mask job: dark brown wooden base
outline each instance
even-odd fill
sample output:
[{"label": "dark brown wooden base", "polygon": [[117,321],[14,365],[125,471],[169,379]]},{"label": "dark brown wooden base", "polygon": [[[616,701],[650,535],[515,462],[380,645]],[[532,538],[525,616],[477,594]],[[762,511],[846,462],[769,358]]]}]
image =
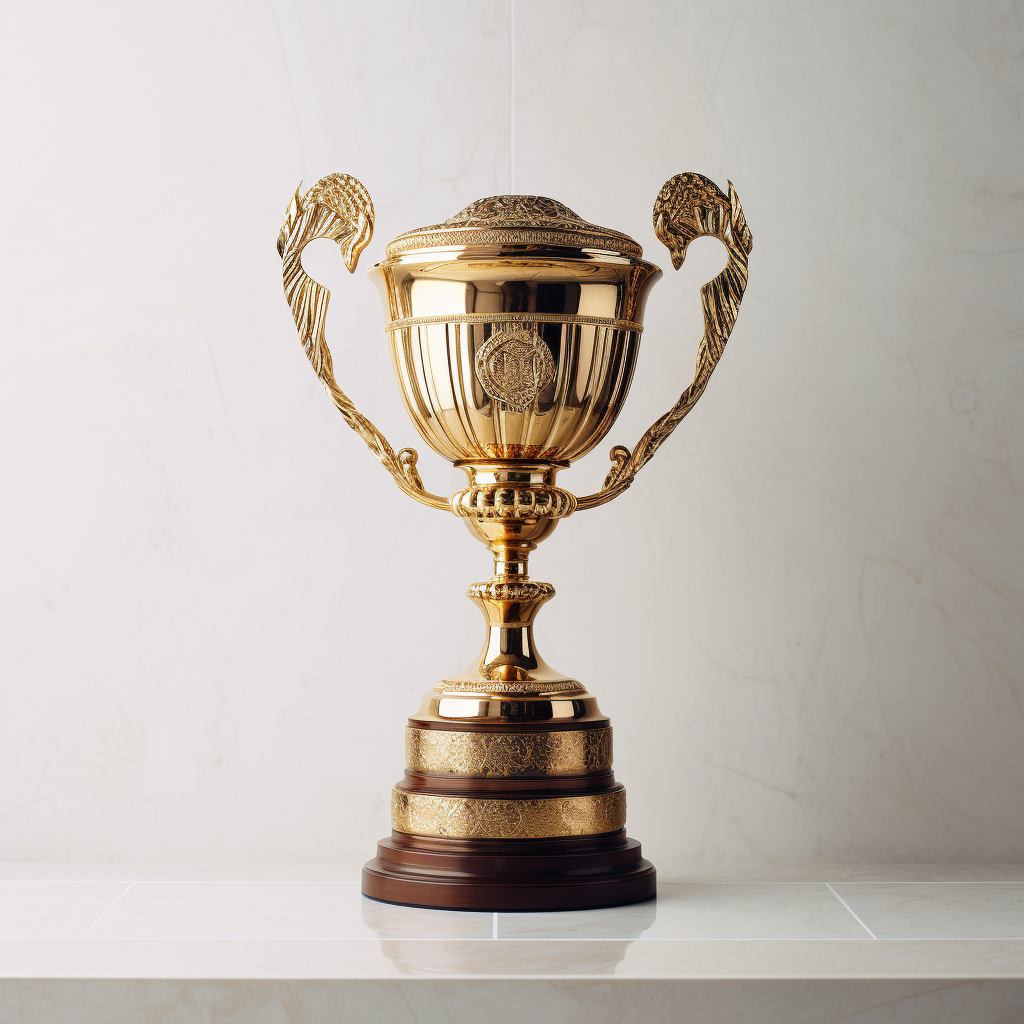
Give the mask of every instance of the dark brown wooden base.
[{"label": "dark brown wooden base", "polygon": [[431,908],[488,911],[529,911],[582,909],[625,905],[653,899],[656,894],[656,872],[652,864],[642,858],[640,844],[621,831],[602,835],[552,839],[470,840],[431,838],[395,832],[379,842],[377,855],[362,871],[362,893],[368,897],[386,902]]}]

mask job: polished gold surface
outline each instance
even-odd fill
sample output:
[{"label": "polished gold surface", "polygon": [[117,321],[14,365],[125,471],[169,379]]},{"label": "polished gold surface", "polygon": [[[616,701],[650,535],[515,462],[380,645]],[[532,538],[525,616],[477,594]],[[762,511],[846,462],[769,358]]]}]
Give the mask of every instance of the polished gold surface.
[{"label": "polished gold surface", "polygon": [[[293,199],[278,241],[286,292],[305,352],[339,411],[406,493],[423,503],[455,513],[492,552],[495,574],[467,591],[486,619],[483,650],[465,671],[443,678],[425,698],[408,734],[409,764],[414,770],[477,777],[510,777],[522,772],[568,777],[611,768],[610,730],[594,699],[577,680],[548,666],[537,652],[532,628],[539,608],[555,594],[551,585],[529,579],[528,556],[561,520],[619,496],[701,397],[727,345],[744,292],[752,237],[734,187],[726,194],[704,176],[686,172],[667,181],[654,203],[654,228],[678,270],[690,241],[703,235],[721,239],[728,253],[727,267],[701,290],[704,322],[694,379],[633,449],[613,447],[611,468],[600,491],[579,498],[555,482],[558,472],[596,447],[611,429],[625,400],[637,360],[648,294],[661,273],[630,236],[585,221],[559,202],[537,196],[498,196],[478,201],[446,221],[405,233],[386,246],[386,258],[369,272],[383,299],[391,360],[404,404],[420,436],[434,451],[466,471],[468,484],[446,499],[423,489],[412,448],[396,452],[336,384],[324,332],[329,293],[302,270],[301,252],[316,237],[336,240],[350,272],[373,232],[373,207],[366,189],[350,175],[330,175]],[[397,787],[393,800],[394,829],[419,835],[494,838],[537,838],[614,832],[625,824],[624,792],[539,799],[472,798],[411,793]],[[525,725],[584,727],[526,733]]]},{"label": "polished gold surface", "polygon": [[626,809],[625,790],[621,787],[602,794],[534,799],[477,798],[410,793],[396,787],[392,792],[392,827],[395,831],[418,835],[453,838],[504,839],[549,838],[599,834],[617,831],[625,827]]},{"label": "polished gold surface", "polygon": [[538,197],[496,197],[476,203],[448,222],[404,235],[387,247],[388,258],[370,271],[386,305],[393,365],[408,412],[425,442],[451,461],[505,458],[540,458],[569,463],[595,447],[610,428],[624,400],[633,373],[647,293],[661,271],[640,259],[641,248],[625,235],[584,222],[560,204]]},{"label": "polished gold surface", "polygon": [[552,776],[587,774],[610,769],[612,764],[612,731],[610,727],[551,732],[466,732],[408,727],[406,731],[406,766],[410,771],[495,778],[529,774]]},{"label": "polished gold surface", "polygon": [[[424,440],[442,457],[454,461],[503,458],[510,448],[559,463],[582,458],[605,436],[620,411],[633,376],[641,333],[632,319],[618,316],[614,304],[621,282],[577,288],[585,300],[593,290],[607,291],[599,297],[608,308],[608,315],[579,318],[569,314],[559,318],[532,316],[507,317],[499,312],[469,321],[458,315],[437,324],[432,317],[408,315],[394,321],[405,326],[388,330],[394,371],[409,414]],[[460,290],[476,292],[461,301],[479,303],[487,285],[500,292],[545,290],[543,283],[510,280],[517,271],[528,275],[531,269],[495,266],[493,260],[473,267],[480,273],[475,283],[441,279],[435,266],[426,267],[433,276],[415,282],[411,292],[414,311],[418,301],[430,310]],[[508,392],[494,371],[495,355],[507,359],[511,342],[528,354],[543,351]],[[548,261],[548,269],[560,277],[549,286],[563,302],[581,268],[565,259]],[[388,288],[402,289],[401,275],[415,271],[406,266],[389,266],[381,271]],[[537,296],[516,297],[515,305],[537,304]],[[502,295],[495,294],[495,306],[505,303]],[[465,262],[455,269],[465,272]],[[505,350],[493,351],[504,342]]]},{"label": "polished gold surface", "polygon": [[[481,610],[487,625],[484,647],[478,657],[464,672],[446,677],[435,685],[434,690],[446,694],[457,693],[530,697],[556,694],[562,697],[585,694],[584,687],[577,681],[548,666],[537,651],[533,633],[534,620],[541,606],[555,595],[554,588],[549,584],[529,580],[524,573],[500,572],[488,581],[471,585],[466,593]],[[480,520],[471,520],[478,527]],[[510,569],[506,562],[501,568]]]},{"label": "polished gold surface", "polygon": [[596,698],[589,694],[572,692],[564,695],[558,691],[535,697],[523,697],[517,694],[506,695],[456,690],[437,690],[424,695],[420,708],[415,717],[414,721],[429,722],[505,725],[595,722],[607,723],[608,719],[599,709]]},{"label": "polished gold surface", "polygon": [[555,520],[567,517],[576,510],[577,498],[570,492],[553,484],[556,468],[544,463],[531,468],[524,455],[512,467],[495,463],[466,466],[472,483],[466,488],[455,492],[450,500],[454,513],[466,519],[510,521]]}]

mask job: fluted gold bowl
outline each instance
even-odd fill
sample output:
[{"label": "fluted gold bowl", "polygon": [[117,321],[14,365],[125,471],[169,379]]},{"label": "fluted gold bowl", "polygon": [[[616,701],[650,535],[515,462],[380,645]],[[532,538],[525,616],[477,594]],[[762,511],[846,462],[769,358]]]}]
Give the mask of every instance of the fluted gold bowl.
[{"label": "fluted gold bowl", "polygon": [[604,438],[622,408],[634,370],[647,294],[662,271],[639,258],[641,248],[625,235],[585,223],[560,203],[531,197],[496,197],[476,202],[450,221],[403,235],[388,246],[386,259],[369,272],[383,297],[394,369],[408,412],[421,436],[441,456],[452,461],[517,460],[571,462],[583,456]]}]

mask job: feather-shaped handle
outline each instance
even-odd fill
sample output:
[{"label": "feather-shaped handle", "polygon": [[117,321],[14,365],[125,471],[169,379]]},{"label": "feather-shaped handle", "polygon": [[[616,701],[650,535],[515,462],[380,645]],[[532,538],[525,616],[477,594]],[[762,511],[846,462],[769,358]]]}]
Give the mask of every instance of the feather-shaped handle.
[{"label": "feather-shaped handle", "polygon": [[417,452],[409,448],[402,449],[396,454],[386,439],[368,419],[362,415],[335,380],[331,355],[325,339],[325,325],[330,292],[304,272],[301,261],[301,253],[306,244],[314,239],[327,238],[339,244],[347,270],[354,273],[360,254],[371,239],[374,220],[373,204],[367,191],[356,178],[344,174],[333,174],[321,179],[303,195],[299,186],[290,203],[276,245],[282,260],[284,289],[305,353],[336,407],[350,427],[359,434],[375,458],[389,470],[402,490],[424,504],[451,511],[449,500],[425,491],[416,467]]},{"label": "feather-shaped handle", "polygon": [[600,491],[578,499],[578,509],[592,508],[611,500],[629,487],[636,475],[694,406],[702,394],[722,354],[736,320],[748,277],[748,259],[752,246],[752,237],[735,190],[730,181],[728,197],[709,179],[692,171],[674,176],[661,188],[654,207],[654,225],[657,236],[670,250],[673,267],[678,270],[683,262],[688,244],[699,236],[718,237],[726,246],[729,256],[725,269],[701,289],[705,328],[698,350],[695,377],[675,405],[646,432],[632,452],[620,445],[611,450],[612,467]]}]

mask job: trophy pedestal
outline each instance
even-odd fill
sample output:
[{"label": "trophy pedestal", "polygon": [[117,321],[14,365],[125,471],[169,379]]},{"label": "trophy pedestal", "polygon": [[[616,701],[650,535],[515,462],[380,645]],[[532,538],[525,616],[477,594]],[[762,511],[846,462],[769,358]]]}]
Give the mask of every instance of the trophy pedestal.
[{"label": "trophy pedestal", "polygon": [[[642,857],[639,844],[625,836],[626,793],[613,774],[611,724],[582,684],[547,665],[537,651],[532,630],[538,610],[556,593],[550,584],[529,579],[528,553],[556,524],[559,498],[549,468],[490,468],[492,490],[529,490],[533,504],[542,502],[552,515],[515,521],[467,515],[469,528],[490,543],[496,564],[492,579],[469,586],[467,593],[484,615],[487,630],[481,655],[464,671],[438,681],[406,728],[405,776],[391,794],[392,837],[378,843],[378,856],[363,869],[363,894],[378,900],[429,907],[488,911],[575,909],[636,903],[655,897],[655,869]],[[480,467],[475,467],[468,508],[479,512]]]},{"label": "trophy pedestal", "polygon": [[503,911],[571,910],[623,905],[648,901],[656,896],[655,868],[641,856],[640,843],[626,837],[624,830],[600,836],[578,836],[541,840],[465,840],[430,838],[393,832],[391,837],[379,841],[377,857],[363,868],[362,894],[386,902],[445,909]]}]

